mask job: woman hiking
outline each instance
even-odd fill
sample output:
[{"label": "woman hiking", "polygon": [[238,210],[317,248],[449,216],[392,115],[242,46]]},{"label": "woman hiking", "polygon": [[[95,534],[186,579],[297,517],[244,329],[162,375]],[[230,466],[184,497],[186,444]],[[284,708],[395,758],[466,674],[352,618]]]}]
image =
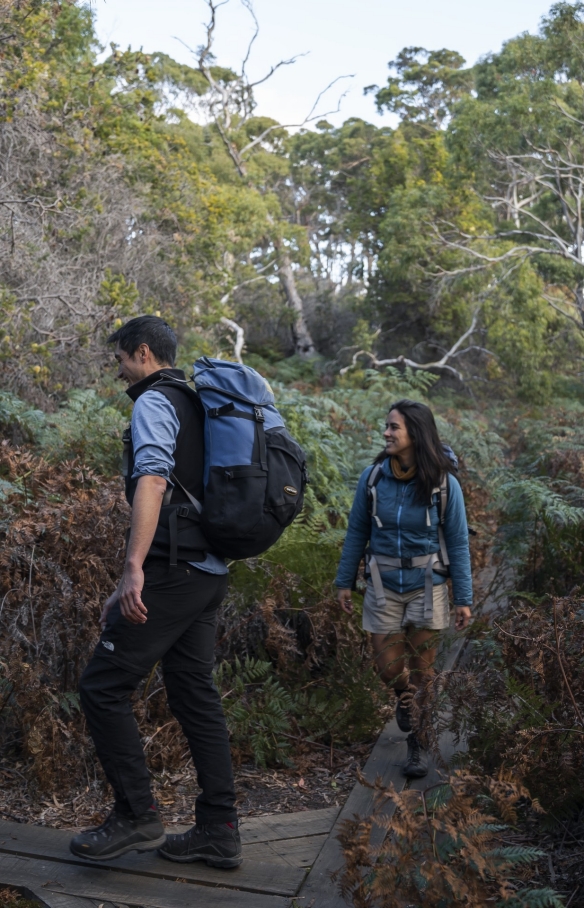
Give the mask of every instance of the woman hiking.
[{"label": "woman hiking", "polygon": [[407,758],[402,772],[409,777],[424,777],[428,770],[428,755],[412,728],[411,703],[416,690],[431,676],[441,632],[448,628],[450,613],[446,580],[449,572],[452,581],[457,631],[466,628],[471,618],[472,586],[468,533],[462,490],[454,474],[456,467],[454,455],[441,443],[432,411],[424,404],[405,399],[390,405],[384,434],[386,448],[361,475],[350,515],[348,529],[336,578],[339,605],[350,615],[353,610],[351,593],[362,556],[367,553],[369,579],[363,603],[363,629],[371,634],[375,662],[381,678],[394,690],[397,698],[396,719],[400,730],[409,732]]}]

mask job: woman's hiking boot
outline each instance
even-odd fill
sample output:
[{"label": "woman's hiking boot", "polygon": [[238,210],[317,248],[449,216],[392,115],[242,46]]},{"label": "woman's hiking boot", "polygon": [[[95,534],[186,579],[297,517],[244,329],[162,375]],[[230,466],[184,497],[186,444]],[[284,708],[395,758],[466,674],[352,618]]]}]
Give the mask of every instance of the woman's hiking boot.
[{"label": "woman's hiking boot", "polygon": [[198,824],[185,833],[181,834],[168,835],[165,843],[159,850],[159,854],[166,859],[181,863],[200,861],[205,861],[209,866],[226,869],[234,868],[240,865],[243,860],[241,843],[237,821],[230,823],[216,823],[204,825]]},{"label": "woman's hiking boot", "polygon": [[396,692],[397,703],[396,704],[395,716],[399,729],[404,732],[411,732],[412,728],[411,719],[411,706],[412,694],[407,690],[404,691]]},{"label": "woman's hiking boot", "polygon": [[423,748],[414,733],[408,734],[407,743],[408,748],[407,753],[406,762],[403,768],[403,773],[406,777],[413,778],[421,778],[427,775],[428,771],[428,754],[427,750]]},{"label": "woman's hiking boot", "polygon": [[130,851],[145,852],[155,850],[165,843],[166,837],[163,826],[156,808],[151,806],[145,813],[138,817],[115,808],[101,825],[78,834],[70,841],[70,850],[74,855],[91,860],[100,861],[116,858]]}]

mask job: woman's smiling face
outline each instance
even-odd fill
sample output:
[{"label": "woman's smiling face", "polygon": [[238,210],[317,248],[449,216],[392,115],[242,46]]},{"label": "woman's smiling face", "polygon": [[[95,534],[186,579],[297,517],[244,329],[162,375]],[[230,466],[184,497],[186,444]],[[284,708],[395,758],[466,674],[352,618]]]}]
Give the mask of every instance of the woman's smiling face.
[{"label": "woman's smiling face", "polygon": [[402,463],[413,463],[415,459],[414,445],[407,429],[404,416],[396,408],[389,412],[386,423],[386,428],[383,434],[386,441],[386,450],[389,455],[398,457]]}]

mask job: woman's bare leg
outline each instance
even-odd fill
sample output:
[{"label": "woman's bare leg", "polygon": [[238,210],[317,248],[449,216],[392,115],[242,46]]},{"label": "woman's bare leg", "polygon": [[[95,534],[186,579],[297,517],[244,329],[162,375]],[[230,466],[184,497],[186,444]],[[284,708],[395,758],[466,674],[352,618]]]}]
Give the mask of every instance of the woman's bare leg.
[{"label": "woman's bare leg", "polygon": [[372,634],[372,643],[376,664],[380,678],[390,686],[394,686],[401,690],[407,687],[407,672],[405,668],[405,658],[406,640],[405,633],[401,632],[396,634]]},{"label": "woman's bare leg", "polygon": [[417,688],[431,676],[437,653],[437,632],[433,630],[410,628],[406,638],[407,650],[409,656],[410,682]]}]

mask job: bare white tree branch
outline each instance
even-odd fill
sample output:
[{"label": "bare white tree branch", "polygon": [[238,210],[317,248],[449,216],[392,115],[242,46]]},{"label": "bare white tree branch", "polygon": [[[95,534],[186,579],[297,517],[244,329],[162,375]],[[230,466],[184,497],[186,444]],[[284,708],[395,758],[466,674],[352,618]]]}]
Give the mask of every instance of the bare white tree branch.
[{"label": "bare white tree branch", "polygon": [[[414,369],[427,371],[436,370],[450,373],[460,380],[464,380],[462,374],[450,364],[450,360],[467,351],[459,349],[465,340],[471,336],[476,329],[482,305],[476,308],[470,327],[463,333],[446,353],[438,360],[426,363],[419,363],[401,355],[397,357],[379,360],[376,355],[370,351],[360,350],[353,355],[351,364],[339,370],[339,374],[343,375],[356,366],[359,357],[367,355],[375,369],[385,366],[404,365]],[[492,356],[485,348],[477,348],[473,344],[473,349],[478,349]]]},{"label": "bare white tree branch", "polygon": [[232,319],[222,316],[219,321],[226,326],[230,331],[234,332],[235,336],[233,340],[234,353],[234,357],[237,362],[243,364],[242,356],[245,340],[244,329]]}]

